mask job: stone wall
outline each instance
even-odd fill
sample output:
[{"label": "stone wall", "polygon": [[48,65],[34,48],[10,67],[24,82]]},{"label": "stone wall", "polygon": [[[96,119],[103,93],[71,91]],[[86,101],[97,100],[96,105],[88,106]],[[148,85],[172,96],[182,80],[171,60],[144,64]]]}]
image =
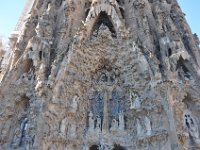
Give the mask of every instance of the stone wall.
[{"label": "stone wall", "polygon": [[11,60],[6,74],[1,83],[0,92],[0,132],[0,149],[8,149],[81,150],[114,150],[119,149],[124,150],[145,150],[149,149],[160,150],[199,149],[199,99],[200,95],[199,90],[199,48],[197,42],[192,33],[176,0],[136,0],[132,1],[116,0],[35,0],[30,16],[26,21],[23,29],[13,47]]}]

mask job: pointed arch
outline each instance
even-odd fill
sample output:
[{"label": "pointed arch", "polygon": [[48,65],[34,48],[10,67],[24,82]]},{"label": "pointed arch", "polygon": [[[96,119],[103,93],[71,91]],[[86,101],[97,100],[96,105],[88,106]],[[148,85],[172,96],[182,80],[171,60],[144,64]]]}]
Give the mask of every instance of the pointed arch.
[{"label": "pointed arch", "polygon": [[116,37],[117,32],[116,34],[116,30],[113,23],[111,19],[106,13],[107,12],[102,11],[104,12],[101,12],[96,20],[96,21],[93,25],[93,30],[92,28],[91,33],[95,32],[93,31],[97,31],[97,35],[99,30],[99,29],[102,24],[108,27],[108,28],[114,37],[115,35]]},{"label": "pointed arch", "polygon": [[86,36],[91,36],[91,35],[94,30],[96,25],[100,24],[99,27],[103,22],[107,27],[108,25],[109,30],[113,33],[115,32],[116,34],[119,30],[119,28],[123,26],[123,22],[121,20],[121,14],[116,13],[121,11],[120,10],[118,7],[119,10],[115,10],[118,9],[109,4],[99,4],[96,6],[91,7],[90,11],[89,12],[84,25],[87,29],[87,33]]}]

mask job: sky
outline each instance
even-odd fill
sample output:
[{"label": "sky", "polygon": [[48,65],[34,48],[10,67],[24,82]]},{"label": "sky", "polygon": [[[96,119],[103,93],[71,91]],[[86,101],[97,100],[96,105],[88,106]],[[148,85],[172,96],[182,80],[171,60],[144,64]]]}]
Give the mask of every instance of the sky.
[{"label": "sky", "polygon": [[14,29],[21,14],[27,0],[0,0],[1,1],[0,4],[0,35],[1,36],[9,37],[10,34]]},{"label": "sky", "polygon": [[178,0],[179,3],[183,12],[186,14],[186,19],[189,24],[191,29],[193,33],[197,33],[200,39],[200,0]]},{"label": "sky", "polygon": [[[9,37],[10,33],[14,30],[15,26],[16,25],[19,18],[27,0],[1,0],[0,11],[0,36]],[[200,0],[178,0],[179,4],[180,4],[183,11],[186,15],[186,18],[191,28],[193,33],[197,33],[197,34],[200,38]]]}]

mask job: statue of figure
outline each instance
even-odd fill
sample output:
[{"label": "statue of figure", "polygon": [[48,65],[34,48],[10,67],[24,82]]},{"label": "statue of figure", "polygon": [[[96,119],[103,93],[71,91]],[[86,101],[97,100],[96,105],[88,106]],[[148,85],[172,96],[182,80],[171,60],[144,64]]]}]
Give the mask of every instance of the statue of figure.
[{"label": "statue of figure", "polygon": [[142,136],[144,132],[143,133],[143,129],[139,119],[136,120],[137,124],[137,134],[138,136]]},{"label": "statue of figure", "polygon": [[42,38],[46,38],[45,39],[50,41],[48,42],[52,42],[53,31],[53,27],[52,27],[54,16],[52,16],[54,9],[53,5],[50,3],[48,6],[48,8],[46,12],[45,11],[43,15],[42,13],[42,15],[39,19],[38,24],[35,30],[36,30],[37,36]]},{"label": "statue of figure", "polygon": [[94,117],[92,111],[90,111],[89,116],[89,131],[94,131]]},{"label": "statue of figure", "polygon": [[169,22],[169,15],[168,6],[167,8],[166,4],[162,3],[161,4],[158,0],[155,4],[154,11],[154,15],[155,13],[157,18],[156,19],[158,23],[158,29],[162,32],[167,32],[168,30],[168,25],[172,22]]},{"label": "statue of figure", "polygon": [[182,51],[180,50],[184,48],[184,47],[182,43],[181,42],[180,36],[178,34],[176,30],[174,31],[173,31],[170,33],[171,39],[172,42],[171,42],[169,47],[171,48],[173,53],[178,53],[176,52]]},{"label": "statue of figure", "polygon": [[71,105],[71,111],[72,113],[76,113],[76,112],[78,108],[78,103],[79,97],[77,95],[73,97]]},{"label": "statue of figure", "polygon": [[159,39],[159,42],[161,50],[161,56],[164,63],[163,63],[165,68],[167,68],[165,70],[169,71],[170,69],[169,59],[168,55],[169,57],[168,46],[170,42],[170,40],[168,36],[163,36],[163,37]]},{"label": "statue of figure", "polygon": [[44,37],[44,31],[43,30],[48,23],[48,22],[45,21],[46,19],[45,20],[46,16],[42,16],[39,20],[38,25],[37,25],[35,30],[37,34],[38,37]]},{"label": "statue of figure", "polygon": [[14,137],[12,142],[12,146],[13,148],[17,148],[19,145],[21,141],[22,135],[22,133],[18,127],[15,131]]},{"label": "statue of figure", "polygon": [[[6,138],[10,130],[12,122],[11,120],[6,120],[4,124],[2,124],[3,128],[0,129],[1,135],[0,137],[5,138]],[[6,111],[8,110],[4,110],[4,113],[8,112]]]},{"label": "statue of figure", "polygon": [[118,127],[118,123],[116,119],[114,117],[112,120],[111,127],[111,131],[116,130]]},{"label": "statue of figure", "polygon": [[71,138],[76,138],[77,134],[76,133],[76,125],[74,124],[70,124],[68,132],[68,136]]},{"label": "statue of figure", "polygon": [[25,133],[27,130],[28,126],[27,122],[28,124],[28,118],[24,118],[21,123],[20,126],[20,128],[16,128],[15,133],[12,144],[13,149],[14,148],[16,148],[21,144],[19,143],[24,142],[23,137],[24,135],[25,137]]},{"label": "statue of figure", "polygon": [[[39,68],[39,74],[37,78],[38,81],[41,81],[41,83],[45,80],[46,76],[46,65],[43,63],[42,62]],[[38,85],[39,87],[37,88],[40,88],[39,83]]]},{"label": "statue of figure", "polygon": [[45,73],[46,71],[46,67],[44,63],[43,62],[40,66],[39,70],[39,74],[41,74],[41,75]]},{"label": "statue of figure", "polygon": [[97,130],[101,130],[101,117],[99,116],[97,116],[97,120],[96,127]]},{"label": "statue of figure", "polygon": [[149,118],[146,116],[145,115],[144,122],[146,130],[146,134],[149,135],[151,135],[151,131],[152,131],[151,127],[151,123]]},{"label": "statue of figure", "polygon": [[124,116],[123,112],[120,112],[119,115],[119,128],[120,130],[124,130],[125,126]]},{"label": "statue of figure", "polygon": [[57,64],[58,64],[56,60],[54,60],[53,64],[50,66],[52,67],[51,74],[49,78],[51,79],[55,79],[57,71]]},{"label": "statue of figure", "polygon": [[137,94],[134,92],[130,92],[130,100],[131,104],[130,109],[139,109],[141,106],[141,102],[139,97],[138,94]]},{"label": "statue of figure", "polygon": [[188,60],[190,57],[190,56],[186,50],[185,49],[184,45],[181,40],[179,35],[178,35],[177,31],[173,31],[169,34],[171,34],[171,41],[169,45],[169,47],[171,51],[171,56],[169,58],[170,67],[171,71],[176,71],[177,63],[180,57],[181,56],[184,60]]},{"label": "statue of figure", "polygon": [[60,132],[62,135],[63,136],[67,135],[66,134],[66,127],[68,123],[68,122],[67,118],[65,118],[61,121],[60,128]]},{"label": "statue of figure", "polygon": [[185,116],[185,127],[186,127],[189,134],[196,139],[200,138],[199,137],[199,131],[196,121],[193,117],[190,111],[188,111],[186,112],[184,118]]}]

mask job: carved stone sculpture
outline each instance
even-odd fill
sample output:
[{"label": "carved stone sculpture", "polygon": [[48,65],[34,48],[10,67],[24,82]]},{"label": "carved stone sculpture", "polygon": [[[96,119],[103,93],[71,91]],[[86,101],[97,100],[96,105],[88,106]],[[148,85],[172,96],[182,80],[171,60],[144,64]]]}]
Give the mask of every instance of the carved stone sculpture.
[{"label": "carved stone sculpture", "polygon": [[17,148],[20,144],[22,136],[22,135],[21,131],[17,128],[14,133],[13,141],[12,142],[12,146],[13,148]]},{"label": "carved stone sculpture", "polygon": [[60,133],[63,135],[61,136],[66,136],[68,126],[68,122],[67,118],[65,118],[61,121],[60,126]]},{"label": "carved stone sculpture", "polygon": [[124,116],[123,112],[120,112],[119,115],[119,128],[120,130],[124,130],[125,128],[125,123]]},{"label": "carved stone sculpture", "polygon": [[70,107],[70,111],[73,113],[77,113],[76,112],[78,108],[78,104],[79,98],[78,96],[74,96],[71,103]]},{"label": "carved stone sculpture", "polygon": [[136,120],[137,130],[137,136],[141,136],[144,135],[144,131],[139,119]]},{"label": "carved stone sculpture", "polygon": [[97,116],[96,123],[96,131],[99,132],[101,131],[102,124],[100,116]]},{"label": "carved stone sculpture", "polygon": [[184,120],[184,126],[186,127],[189,134],[196,139],[200,138],[199,137],[199,131],[198,126],[195,119],[193,117],[191,113],[192,112],[187,111],[189,112],[185,113]]},{"label": "carved stone sculpture", "polygon": [[69,125],[67,136],[70,138],[71,138],[75,139],[77,136],[77,134],[76,127],[77,129],[76,125],[72,124],[74,125],[70,124],[72,125]]},{"label": "carved stone sculpture", "polygon": [[113,131],[118,129],[118,123],[116,119],[113,119],[111,125],[111,132],[113,129]]},{"label": "carved stone sculpture", "polygon": [[89,129],[88,130],[92,132],[93,130],[94,132],[94,127],[95,123],[94,125],[95,122],[93,113],[90,111],[89,116],[89,123],[88,121],[89,125]]},{"label": "carved stone sculpture", "polygon": [[135,0],[134,3],[134,7],[137,9],[143,9],[145,7],[145,3],[144,0]]},{"label": "carved stone sculpture", "polygon": [[149,135],[151,135],[151,131],[152,131],[151,127],[151,123],[149,118],[145,116],[144,121],[145,126],[146,130],[146,134]]},{"label": "carved stone sculpture", "polygon": [[[17,34],[12,39],[12,46],[9,51],[9,57],[0,57],[0,150],[18,149],[37,150],[114,150],[118,149],[125,150],[167,150],[200,149],[200,137],[199,133],[200,121],[200,55],[198,38],[193,35],[176,0],[43,0],[27,0],[28,10],[24,9],[27,13],[21,15],[28,18],[25,23],[21,20],[17,26]],[[7,62],[4,67],[3,62]]]},{"label": "carved stone sculpture", "polygon": [[132,92],[130,92],[130,100],[131,104],[130,109],[139,109],[141,106],[141,101],[139,97],[136,93]]}]

